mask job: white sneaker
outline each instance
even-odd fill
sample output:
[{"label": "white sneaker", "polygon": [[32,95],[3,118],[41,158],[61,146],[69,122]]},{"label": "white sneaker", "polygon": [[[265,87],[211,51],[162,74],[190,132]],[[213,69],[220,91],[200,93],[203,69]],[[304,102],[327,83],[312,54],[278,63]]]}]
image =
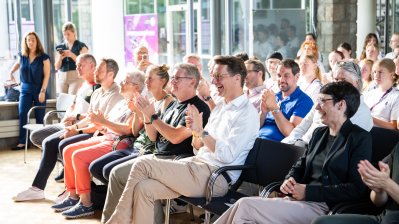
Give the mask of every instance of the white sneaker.
[{"label": "white sneaker", "polygon": [[26,190],[21,192],[14,197],[13,198],[14,201],[18,202],[34,200],[38,200],[43,199],[45,198],[43,190],[31,187]]},{"label": "white sneaker", "polygon": [[[188,208],[187,204],[185,205],[178,205],[176,201],[175,200],[171,200],[170,214],[176,214],[183,213],[187,212],[187,206]],[[165,208],[167,207],[164,207],[164,212],[166,212]]]},{"label": "white sneaker", "polygon": [[68,193],[65,189],[61,194],[60,193],[54,201],[55,204],[57,204],[64,200],[67,196],[68,198]]}]

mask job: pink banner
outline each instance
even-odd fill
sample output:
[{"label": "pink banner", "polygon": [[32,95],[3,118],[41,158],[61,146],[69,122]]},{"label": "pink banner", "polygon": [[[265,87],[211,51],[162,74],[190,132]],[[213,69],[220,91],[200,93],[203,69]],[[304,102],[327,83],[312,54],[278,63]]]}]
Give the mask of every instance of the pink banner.
[{"label": "pink banner", "polygon": [[158,19],[156,14],[137,14],[133,15],[128,15],[124,16],[125,38],[125,62],[126,66],[135,65],[134,51],[137,46],[143,45],[147,47],[149,51],[149,60],[154,63],[157,63],[158,59]]}]

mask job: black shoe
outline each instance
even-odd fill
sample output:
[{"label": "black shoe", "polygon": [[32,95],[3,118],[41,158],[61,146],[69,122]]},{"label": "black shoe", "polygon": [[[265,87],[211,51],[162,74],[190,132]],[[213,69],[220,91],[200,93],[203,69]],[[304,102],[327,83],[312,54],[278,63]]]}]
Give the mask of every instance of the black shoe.
[{"label": "black shoe", "polygon": [[57,182],[60,183],[64,182],[64,171],[62,168],[62,171],[53,179]]},{"label": "black shoe", "polygon": [[16,146],[11,148],[11,150],[15,150],[13,151],[20,150],[24,150],[25,149],[25,145],[21,146],[17,146],[19,145]]}]

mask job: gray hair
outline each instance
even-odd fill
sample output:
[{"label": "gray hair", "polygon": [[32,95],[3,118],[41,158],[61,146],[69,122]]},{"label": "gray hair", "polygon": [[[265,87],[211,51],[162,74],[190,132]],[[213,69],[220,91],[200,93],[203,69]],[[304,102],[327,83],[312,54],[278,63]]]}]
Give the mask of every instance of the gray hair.
[{"label": "gray hair", "polygon": [[140,94],[144,88],[145,75],[142,71],[135,69],[126,72],[126,78],[129,78],[131,81],[139,86],[139,88]]},{"label": "gray hair", "polygon": [[174,70],[179,69],[185,70],[184,71],[185,75],[189,76],[194,78],[195,82],[194,86],[195,90],[198,86],[200,78],[201,77],[198,69],[196,66],[189,63],[179,63],[174,66]]},{"label": "gray hair", "polygon": [[341,62],[337,62],[333,69],[333,71],[334,73],[338,71],[340,69],[342,69],[346,71],[351,74],[351,77],[354,82],[357,81],[358,85],[358,90],[361,92],[363,85],[360,68],[356,63],[349,61],[339,61]]}]

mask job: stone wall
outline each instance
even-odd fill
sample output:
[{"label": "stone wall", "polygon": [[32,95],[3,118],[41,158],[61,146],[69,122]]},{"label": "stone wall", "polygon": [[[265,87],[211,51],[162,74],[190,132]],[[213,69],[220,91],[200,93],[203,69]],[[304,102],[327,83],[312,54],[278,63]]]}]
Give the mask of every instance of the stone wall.
[{"label": "stone wall", "polygon": [[323,57],[323,63],[327,71],[329,70],[328,59],[328,54],[334,49],[342,42],[348,42],[352,47],[352,57],[355,58],[356,46],[356,40],[357,26],[356,22],[357,16],[357,0],[317,0],[317,19],[318,41],[319,49]]}]

